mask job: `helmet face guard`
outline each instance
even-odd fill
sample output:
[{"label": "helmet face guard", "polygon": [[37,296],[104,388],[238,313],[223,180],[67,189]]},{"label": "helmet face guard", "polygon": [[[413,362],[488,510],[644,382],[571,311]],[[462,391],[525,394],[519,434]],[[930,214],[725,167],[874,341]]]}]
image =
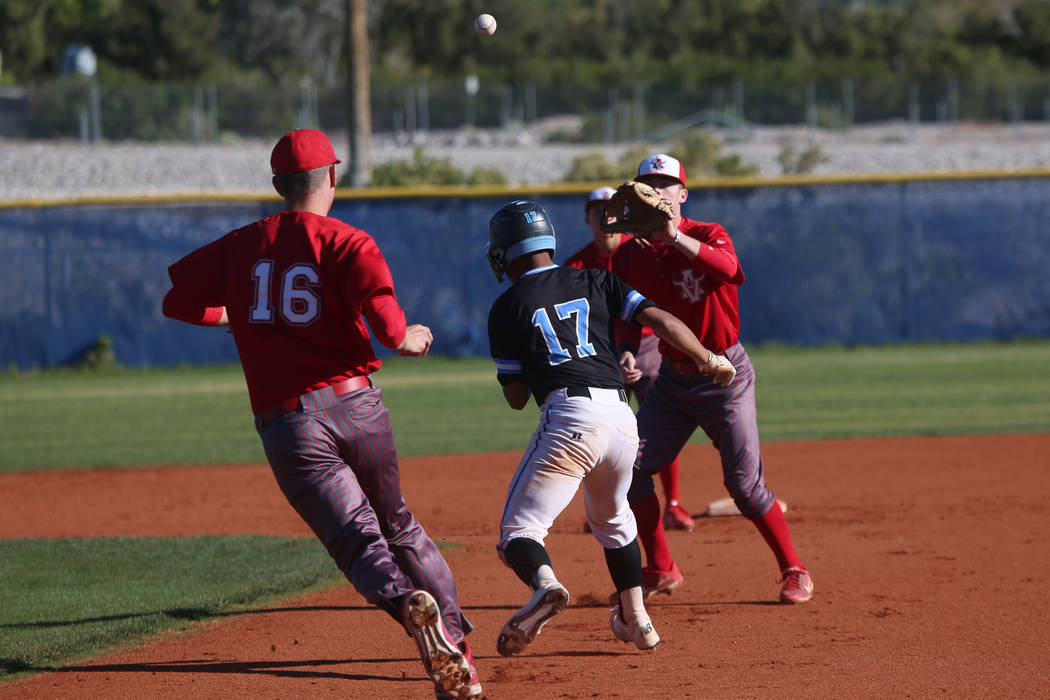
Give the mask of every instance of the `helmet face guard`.
[{"label": "helmet face guard", "polygon": [[486,247],[486,257],[497,281],[501,282],[511,262],[520,256],[544,250],[550,250],[552,257],[556,249],[556,239],[553,225],[547,212],[537,203],[525,200],[516,200],[506,205],[493,214],[489,221],[489,241]]}]

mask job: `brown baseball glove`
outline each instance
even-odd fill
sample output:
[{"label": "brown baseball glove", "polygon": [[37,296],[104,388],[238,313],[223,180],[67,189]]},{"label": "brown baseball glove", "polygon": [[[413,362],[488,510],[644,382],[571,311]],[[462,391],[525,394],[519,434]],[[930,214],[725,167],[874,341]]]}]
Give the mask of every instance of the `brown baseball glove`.
[{"label": "brown baseball glove", "polygon": [[633,180],[629,180],[620,185],[607,204],[602,218],[601,229],[606,232],[628,232],[643,235],[663,227],[673,216],[670,205],[662,199],[655,189],[645,183]]}]

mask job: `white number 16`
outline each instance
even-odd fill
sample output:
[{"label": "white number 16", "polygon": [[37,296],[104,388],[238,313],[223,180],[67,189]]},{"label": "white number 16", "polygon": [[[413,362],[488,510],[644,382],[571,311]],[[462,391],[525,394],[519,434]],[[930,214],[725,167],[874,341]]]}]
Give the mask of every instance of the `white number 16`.
[{"label": "white number 16", "polygon": [[[279,312],[283,320],[290,325],[307,326],[317,320],[321,314],[321,298],[317,290],[320,286],[320,275],[314,264],[298,263],[289,267],[282,276],[279,304]],[[270,298],[271,278],[273,273],[274,261],[262,258],[253,267],[251,273],[254,284],[254,298],[249,317],[250,323],[259,323],[270,324],[274,322],[274,306]]]}]

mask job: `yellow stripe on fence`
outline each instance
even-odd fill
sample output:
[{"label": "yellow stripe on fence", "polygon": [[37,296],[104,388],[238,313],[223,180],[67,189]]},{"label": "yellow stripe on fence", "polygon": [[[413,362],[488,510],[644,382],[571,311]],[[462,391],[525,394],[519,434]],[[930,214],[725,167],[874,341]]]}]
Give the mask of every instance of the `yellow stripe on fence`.
[{"label": "yellow stripe on fence", "polygon": [[[772,177],[727,177],[690,180],[689,189],[730,189],[775,187],[902,183],[970,180],[1050,178],[1050,168],[956,171],[948,172],[874,173],[837,175],[796,175]],[[524,197],[528,195],[576,195],[587,194],[597,187],[609,185],[608,181],[592,182],[567,182],[531,185],[469,186],[429,186],[337,188],[335,198],[346,200],[443,198]],[[87,206],[161,204],[168,203],[281,201],[276,193],[264,191],[252,192],[200,193],[182,193],[158,195],[93,196],[47,199],[31,199],[0,201],[0,209]]]}]

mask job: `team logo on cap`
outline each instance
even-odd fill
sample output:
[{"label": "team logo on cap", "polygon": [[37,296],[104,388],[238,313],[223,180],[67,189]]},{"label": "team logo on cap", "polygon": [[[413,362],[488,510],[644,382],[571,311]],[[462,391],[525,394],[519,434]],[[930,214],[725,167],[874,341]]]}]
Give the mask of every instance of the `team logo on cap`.
[{"label": "team logo on cap", "polygon": [[638,173],[639,176],[654,174],[665,175],[679,180],[685,186],[685,170],[679,160],[665,154],[656,154],[647,158],[640,163]]}]

